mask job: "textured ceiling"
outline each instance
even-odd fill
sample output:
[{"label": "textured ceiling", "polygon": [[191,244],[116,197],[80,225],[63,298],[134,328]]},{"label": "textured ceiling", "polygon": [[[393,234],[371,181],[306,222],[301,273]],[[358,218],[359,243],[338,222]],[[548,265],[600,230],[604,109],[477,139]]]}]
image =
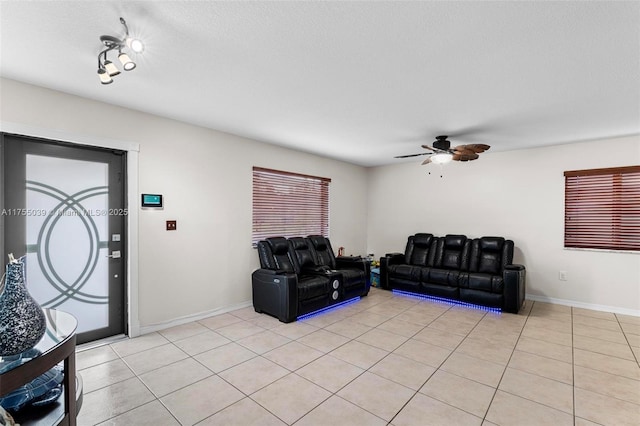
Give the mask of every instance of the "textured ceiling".
[{"label": "textured ceiling", "polygon": [[[0,76],[252,138],[367,166],[402,162],[392,156],[420,152],[420,143],[431,143],[438,134],[458,135],[451,143],[490,143],[492,152],[640,133],[640,2],[518,2],[329,2],[87,1],[2,1],[0,8]],[[119,17],[126,18],[132,33],[144,39],[146,51],[134,58],[139,67],[116,77],[113,85],[101,86],[97,77],[97,53],[101,50],[100,34],[123,35]]]}]

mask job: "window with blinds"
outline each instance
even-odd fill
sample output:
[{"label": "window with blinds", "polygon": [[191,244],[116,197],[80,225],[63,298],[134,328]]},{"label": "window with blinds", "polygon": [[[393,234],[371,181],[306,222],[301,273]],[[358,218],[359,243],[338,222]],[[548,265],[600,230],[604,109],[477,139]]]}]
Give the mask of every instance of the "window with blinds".
[{"label": "window with blinds", "polygon": [[264,238],[276,236],[292,237],[313,235],[322,235],[328,238],[329,214],[329,189],[330,179],[256,167],[253,167],[253,224],[252,241],[254,245]]},{"label": "window with blinds", "polygon": [[565,172],[565,247],[640,251],[640,166],[583,170]]}]

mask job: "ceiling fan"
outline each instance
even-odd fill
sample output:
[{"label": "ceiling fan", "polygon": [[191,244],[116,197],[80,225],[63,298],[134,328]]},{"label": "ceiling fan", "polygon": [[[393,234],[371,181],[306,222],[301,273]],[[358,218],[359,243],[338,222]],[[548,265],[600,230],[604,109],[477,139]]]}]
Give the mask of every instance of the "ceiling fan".
[{"label": "ceiling fan", "polygon": [[447,135],[438,136],[431,146],[422,144],[422,148],[432,151],[422,153],[396,156],[393,158],[405,158],[418,156],[429,155],[422,163],[422,165],[430,163],[443,164],[452,161],[471,161],[479,158],[478,154],[488,150],[491,146],[484,144],[473,144],[459,145],[452,149],[450,147],[450,142]]}]

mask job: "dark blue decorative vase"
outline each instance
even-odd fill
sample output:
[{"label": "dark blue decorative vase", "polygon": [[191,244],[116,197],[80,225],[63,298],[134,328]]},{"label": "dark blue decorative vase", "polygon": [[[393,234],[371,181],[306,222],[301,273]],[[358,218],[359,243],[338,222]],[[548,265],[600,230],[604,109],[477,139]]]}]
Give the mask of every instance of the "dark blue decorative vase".
[{"label": "dark blue decorative vase", "polygon": [[46,328],[46,320],[43,310],[27,291],[25,280],[25,256],[17,260],[11,260],[6,267],[6,277],[4,290],[0,296],[0,356],[16,355],[34,347],[44,335]]}]

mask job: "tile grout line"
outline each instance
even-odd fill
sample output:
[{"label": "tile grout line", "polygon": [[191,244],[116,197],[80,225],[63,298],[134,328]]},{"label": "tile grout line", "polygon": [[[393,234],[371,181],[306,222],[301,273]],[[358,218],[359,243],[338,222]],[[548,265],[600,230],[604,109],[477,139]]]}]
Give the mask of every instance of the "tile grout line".
[{"label": "tile grout line", "polygon": [[575,365],[575,356],[574,333],[575,333],[574,326],[574,309],[575,308],[571,307],[571,347],[572,361],[571,365],[572,371],[572,392],[573,414],[573,422],[575,426],[576,422],[576,394]]},{"label": "tile grout line", "polygon": [[[263,356],[265,354],[256,354],[257,356],[253,358],[260,357],[281,367],[288,371],[286,375],[275,380],[256,390],[248,395],[228,381],[222,377],[217,374],[219,373],[214,373],[224,381],[236,389],[243,394],[245,398],[248,398],[281,421],[286,424],[288,424],[284,419],[280,418],[277,414],[272,412],[269,408],[264,406],[254,399],[251,396],[263,389],[271,385],[279,380],[292,374],[294,374],[304,380],[308,381],[314,385],[320,387],[331,394],[298,419],[295,420],[294,423],[297,422],[307,415],[316,408],[334,395],[338,397],[337,392],[343,388],[348,384],[348,383],[341,388],[336,392],[332,392],[326,389],[319,385],[312,382],[296,373],[296,371],[310,364],[320,358],[316,358],[301,366],[293,371],[279,364],[274,362],[267,358]],[[317,350],[317,349],[298,341],[300,339],[316,332],[320,330],[324,330],[328,332],[331,332],[325,329],[326,327],[331,325],[331,324],[321,327],[317,327],[313,325],[304,323],[307,325],[312,326],[317,328],[310,333],[306,334],[295,339],[292,339],[288,342],[284,344],[270,350],[264,353],[272,352],[271,351],[283,346],[292,342],[296,342],[300,344],[304,345],[312,349]],[[207,417],[208,418],[214,416],[218,413],[228,407],[225,407]],[[238,365],[240,365],[250,360],[247,360],[243,362],[230,367],[220,372],[225,371]],[[356,339],[352,338],[346,342],[338,347],[340,347]],[[357,376],[352,381],[364,373],[367,370],[365,370]],[[330,354],[322,351],[319,351],[324,353],[321,357]],[[240,344],[236,340],[232,340],[232,343]],[[207,419],[206,418],[198,422],[199,423]],[[250,349],[245,347],[247,349],[255,353],[255,352]],[[344,320],[350,316],[343,318]],[[242,319],[246,322],[247,320]],[[336,332],[332,334],[337,334]],[[245,337],[250,337],[249,335]],[[282,336],[287,338],[287,336]],[[349,338],[344,336],[342,337]],[[334,348],[334,350],[338,348]]]},{"label": "tile grout line", "polygon": [[[304,365],[300,367],[294,371],[290,371],[290,374],[295,374],[300,377],[304,380],[308,381],[314,385],[319,387],[329,392],[330,394],[329,396],[291,424],[292,425],[298,422],[310,413],[329,399],[334,396],[343,400],[374,416],[386,422],[386,420],[373,413],[366,409],[356,404],[341,397],[338,393],[343,389],[363,375],[364,373],[368,372],[371,367],[364,369],[356,365],[349,362],[336,357],[329,354],[339,348],[351,342],[356,341],[359,343],[378,349],[381,349],[363,342],[357,341],[356,339],[369,332],[377,328],[379,324],[378,324],[360,335],[353,338],[348,337],[339,335],[350,340],[340,345],[328,352],[324,353],[321,357],[329,355],[341,361],[358,368],[364,370],[348,382],[342,386],[334,392],[327,389],[318,384],[312,382],[295,372],[299,370],[310,364],[320,358],[317,358]],[[325,329],[337,322],[338,322],[349,318],[363,312],[367,310],[367,309],[354,313],[335,322],[324,326],[319,328],[315,331],[304,336],[302,336],[295,340],[297,342],[313,349],[317,349],[298,341],[298,340],[307,336],[319,330],[323,330],[331,333],[331,331]],[[270,412],[267,407],[265,407],[260,404],[252,398],[251,399],[265,409]],[[374,364],[375,365],[383,359],[387,357],[390,353]],[[374,306],[378,305],[383,302],[377,302]],[[389,319],[395,318],[399,313]],[[401,312],[404,312],[411,308],[408,308]],[[284,420],[277,417],[285,423],[287,423]],[[389,421],[387,424],[391,423]],[[333,333],[338,335],[337,333]]]},{"label": "tile grout line", "polygon": [[[382,418],[381,419],[387,422],[387,424],[391,424],[392,421],[397,415],[420,391],[414,391],[406,386],[402,384],[386,378],[380,376],[369,370],[386,358],[396,350],[386,351],[386,350],[369,344],[365,342],[361,342],[357,340],[357,338],[377,328],[382,324],[390,320],[395,318],[411,309],[413,306],[407,308],[400,312],[390,317],[385,321],[372,327],[371,330],[369,330],[343,344],[333,349],[334,350],[345,345],[350,342],[354,341],[374,348],[383,350],[389,353],[375,363],[367,369],[363,369],[363,371],[347,383],[345,384],[335,392],[332,394],[337,397],[343,399],[338,393],[340,391],[356,380],[365,373],[369,372],[372,374],[385,380],[388,380],[413,391],[414,393],[411,398],[409,398],[392,418],[388,421]],[[416,332],[403,343],[405,343],[426,328],[434,321],[439,318],[451,309],[452,306],[449,306],[446,310],[442,311],[437,317],[430,321],[427,325],[423,326],[420,330]],[[379,418],[379,416],[365,408],[358,405],[350,401],[344,400],[354,405],[372,415]],[[347,361],[337,358],[344,362],[345,362],[358,368],[362,368]],[[436,368],[434,371],[429,377],[430,379],[433,375],[438,369]],[[333,324],[330,324],[322,328],[323,330]],[[384,302],[382,301],[374,305],[375,306],[380,304]],[[421,385],[423,386],[429,379],[428,379]],[[357,313],[361,313],[369,309],[364,310]],[[421,302],[417,302],[414,306],[419,304]],[[329,356],[330,352],[325,354]],[[311,409],[305,416],[311,412]],[[348,316],[342,320],[349,318]],[[415,325],[421,325],[420,323]],[[350,316],[358,315],[356,314]],[[406,337],[405,335],[401,337]],[[399,348],[402,344],[398,346]]]},{"label": "tile grout line", "polygon": [[[401,314],[407,311],[412,308],[409,307],[391,317],[387,320],[382,322],[382,323],[372,327],[371,329],[354,338],[352,338],[347,342],[333,349],[331,352],[353,341],[369,346],[373,348],[384,350],[385,352],[389,352],[385,356],[376,362],[371,366],[369,368],[365,369],[348,361],[343,360],[334,356],[334,358],[338,359],[346,363],[356,367],[362,369],[363,371],[351,380],[334,392],[333,391],[332,395],[342,399],[354,405],[360,409],[390,424],[393,419],[399,413],[397,413],[390,419],[392,420],[387,420],[381,417],[365,408],[358,405],[351,401],[349,401],[341,397],[338,393],[339,392],[350,384],[352,383],[367,372],[369,372],[383,379],[391,381],[401,386],[407,387],[390,379],[387,379],[369,371],[373,367],[386,358],[394,351],[386,351],[386,350],[369,344],[365,342],[361,342],[355,339],[373,330],[378,328],[379,325],[383,324],[388,321],[395,318]],[[413,396],[408,400],[398,412],[402,410],[402,409],[415,395],[418,391],[415,391]],[[421,330],[415,333],[414,332],[414,336],[425,328],[427,327],[425,325]],[[448,309],[438,316],[438,317],[448,311]],[[311,410],[305,414],[306,417],[309,413],[313,410]],[[374,305],[374,306],[379,305],[382,301]],[[364,310],[357,313],[360,313],[365,311],[369,309],[367,309]],[[325,354],[326,355],[330,355],[330,352]],[[407,341],[412,338],[411,336]],[[350,316],[358,315],[356,314]],[[405,341],[403,344],[407,342]],[[403,345],[397,346],[399,347]],[[300,419],[296,420],[299,421]]]},{"label": "tile grout line", "polygon": [[[445,332],[452,333],[446,330],[442,330],[429,326],[449,312],[455,312],[452,306],[441,312],[434,318],[429,321],[426,325],[413,323],[421,327],[410,336],[408,336],[381,328],[380,326],[411,310],[415,306],[419,306],[420,302],[406,307],[401,311],[392,314],[386,313],[368,312],[370,313],[386,317],[384,321],[372,327],[363,333],[353,337],[345,336],[327,329],[327,328],[341,321],[347,320],[356,315],[363,313],[376,306],[382,306],[386,301],[391,300],[391,297],[387,297],[382,300],[376,300],[376,303],[354,312],[349,315],[331,323],[323,325],[319,327],[312,324],[305,324],[315,328],[315,330],[311,332],[294,339],[278,333],[272,332],[270,328],[253,323],[251,318],[247,319],[230,314],[241,321],[258,327],[263,330],[252,335],[243,337],[244,338],[260,334],[266,332],[271,332],[291,340],[274,347],[263,353],[258,353],[248,347],[243,345],[236,340],[220,335],[228,339],[228,343],[209,349],[210,350],[223,347],[232,343],[239,345],[255,355],[252,359],[259,357],[274,363],[264,355],[285,345],[292,342],[296,342],[322,353],[320,356],[292,370],[277,363],[276,364],[288,371],[285,375],[265,385],[251,394],[246,394],[232,384],[221,377],[218,373],[222,372],[248,361],[247,360],[216,373],[194,357],[208,351],[208,350],[192,355],[186,352],[176,345],[175,343],[210,331],[219,334],[216,330],[202,324],[199,324],[208,329],[193,335],[173,340],[169,340],[161,333],[157,332],[166,342],[162,344],[134,352],[126,355],[130,356],[144,352],[170,343],[177,349],[185,354],[186,358],[172,362],[169,364],[146,371],[140,375],[134,372],[122,356],[109,344],[103,345],[109,347],[115,354],[117,358],[92,365],[80,371],[119,360],[121,360],[126,367],[134,376],[110,384],[94,390],[88,394],[122,382],[130,379],[136,377],[151,394],[154,399],[104,420],[100,420],[101,424],[114,418],[125,414],[156,401],[160,403],[179,424],[180,423],[175,416],[161,400],[160,397],[156,396],[141,378],[141,375],[146,374],[191,358],[199,365],[200,365],[212,374],[174,390],[167,395],[209,378],[217,376],[242,394],[243,398],[217,410],[216,412],[198,421],[200,423],[244,399],[248,398],[278,419],[286,423],[286,422],[268,409],[257,402],[250,396],[285,377],[294,374],[302,379],[311,383],[328,392],[328,396],[307,411],[300,417],[291,423],[292,424],[300,421],[321,405],[334,396],[356,406],[360,409],[390,424],[415,397],[420,393],[420,389],[440,370],[442,366],[461,345],[470,338],[475,338],[471,334],[482,326],[484,318],[488,318],[486,312],[481,316],[458,344],[452,349],[447,348],[437,345],[436,346],[450,351],[448,355],[439,364],[416,391],[392,379],[388,379],[377,374],[371,370],[401,346],[411,341],[426,343],[414,337],[428,328]],[[329,390],[298,374],[299,370],[323,357],[331,354],[331,352],[353,341],[378,349],[384,350],[386,353],[381,359],[365,369],[347,383],[335,391]],[[355,403],[338,395],[340,391],[363,375],[366,371],[384,379],[390,381],[413,391],[412,395],[393,416],[388,421]],[[325,331],[347,339],[347,341],[328,352],[316,348],[298,340],[319,330]],[[363,335],[374,330],[378,330],[397,335],[405,339],[402,343],[390,351],[357,339]],[[588,318],[600,319],[602,318],[592,317],[574,312],[574,308],[570,308],[571,346],[572,390],[573,404],[572,415],[574,424],[577,424],[576,405],[576,392],[575,375],[576,364],[575,360],[576,354],[576,349],[574,339],[576,335],[574,329],[576,324],[581,324],[574,322],[574,315],[579,315]],[[526,314],[526,318],[519,331],[517,338],[502,372],[500,379],[494,390],[491,400],[487,406],[483,417],[481,417],[484,421],[488,421],[486,417],[493,403],[498,390],[515,352],[518,344],[522,338],[526,326],[537,303],[538,302],[534,302]],[[633,350],[627,336],[623,328],[622,332],[628,347],[632,353],[636,364],[638,364],[638,356]],[[582,349],[583,351],[626,361],[633,361],[604,353],[596,352],[586,349]],[[543,406],[562,412],[567,412],[530,399],[515,395],[516,396]],[[458,407],[439,400],[438,397],[434,399],[454,408],[465,412],[477,417],[477,415],[469,412]],[[560,361],[534,352],[523,351],[534,355],[556,361]],[[520,370],[538,376],[564,383],[555,378],[542,376],[536,373],[532,373],[525,370]],[[633,402],[622,399],[610,395],[602,394],[611,398],[633,404]],[[630,377],[613,373],[602,370],[602,372],[629,379],[634,379]],[[619,327],[622,328],[619,318],[616,315],[615,320]],[[586,324],[585,326],[597,329],[602,328],[592,325]],[[534,340],[549,343],[553,343],[538,339],[530,338]],[[595,337],[592,339],[608,342],[608,341]],[[100,345],[86,350],[99,349]],[[349,362],[336,358],[346,363],[356,365]],[[369,326],[360,322],[358,323],[365,326]],[[480,383],[472,379],[465,379]],[[429,367],[433,368],[431,365],[425,364]],[[467,355],[474,358],[474,355]],[[397,354],[399,357],[404,355]],[[453,374],[458,375],[455,371]],[[613,331],[607,329],[602,330]]]},{"label": "tile grout line", "polygon": [[522,326],[518,334],[518,338],[515,343],[508,361],[506,363],[500,378],[496,386],[491,399],[486,409],[485,413],[483,417],[483,421],[491,421],[486,418],[495,398],[502,380],[511,360],[516,349],[518,343],[522,335],[524,329],[528,321],[532,310],[536,302],[534,302],[528,312],[525,321]]},{"label": "tile grout line", "polygon": [[[421,389],[437,371],[438,371],[439,367],[436,367],[429,377],[421,385],[418,390],[414,391],[414,393],[398,410],[391,418],[387,423],[389,426],[392,422],[404,408],[408,405],[410,401],[412,401],[419,392],[419,389]],[[442,313],[432,320],[419,331],[413,334],[413,336],[409,338],[411,339],[428,327],[428,326],[439,318],[443,316],[445,313],[450,311],[451,307],[451,305],[449,308],[442,312]],[[446,361],[453,351],[452,349],[451,353],[439,364],[441,365]],[[387,356],[392,353],[394,352],[392,350]],[[464,339],[457,345],[459,346]],[[377,363],[370,367],[371,368],[377,364]],[[406,312],[409,308],[402,312]],[[376,374],[372,372],[371,374]],[[403,344],[407,342],[405,340],[405,342]],[[402,346],[401,344],[399,347]],[[379,362],[383,360],[378,361]]]},{"label": "tile grout line", "polygon": [[[474,326],[465,336],[455,347],[439,365],[429,377],[420,387],[417,391],[415,391],[411,398],[409,398],[389,421],[388,424],[390,424],[415,397],[416,395],[420,393],[419,390],[435,375],[437,371],[440,371],[440,367],[448,360],[455,351],[466,339],[469,335],[486,316],[486,312],[478,321]],[[428,327],[429,325],[448,312],[449,312],[453,305],[439,315],[427,325],[423,327],[421,331]],[[436,398],[432,398],[449,406],[464,412],[468,412],[438,399]],[[468,413],[476,417],[473,413]],[[426,396],[431,398],[429,395],[424,395]]]},{"label": "tile grout line", "polygon": [[628,345],[635,360],[639,367],[640,367],[640,360],[633,349],[633,348],[627,336],[627,334],[624,330],[620,321],[617,315],[615,313],[614,315],[619,326]]}]

